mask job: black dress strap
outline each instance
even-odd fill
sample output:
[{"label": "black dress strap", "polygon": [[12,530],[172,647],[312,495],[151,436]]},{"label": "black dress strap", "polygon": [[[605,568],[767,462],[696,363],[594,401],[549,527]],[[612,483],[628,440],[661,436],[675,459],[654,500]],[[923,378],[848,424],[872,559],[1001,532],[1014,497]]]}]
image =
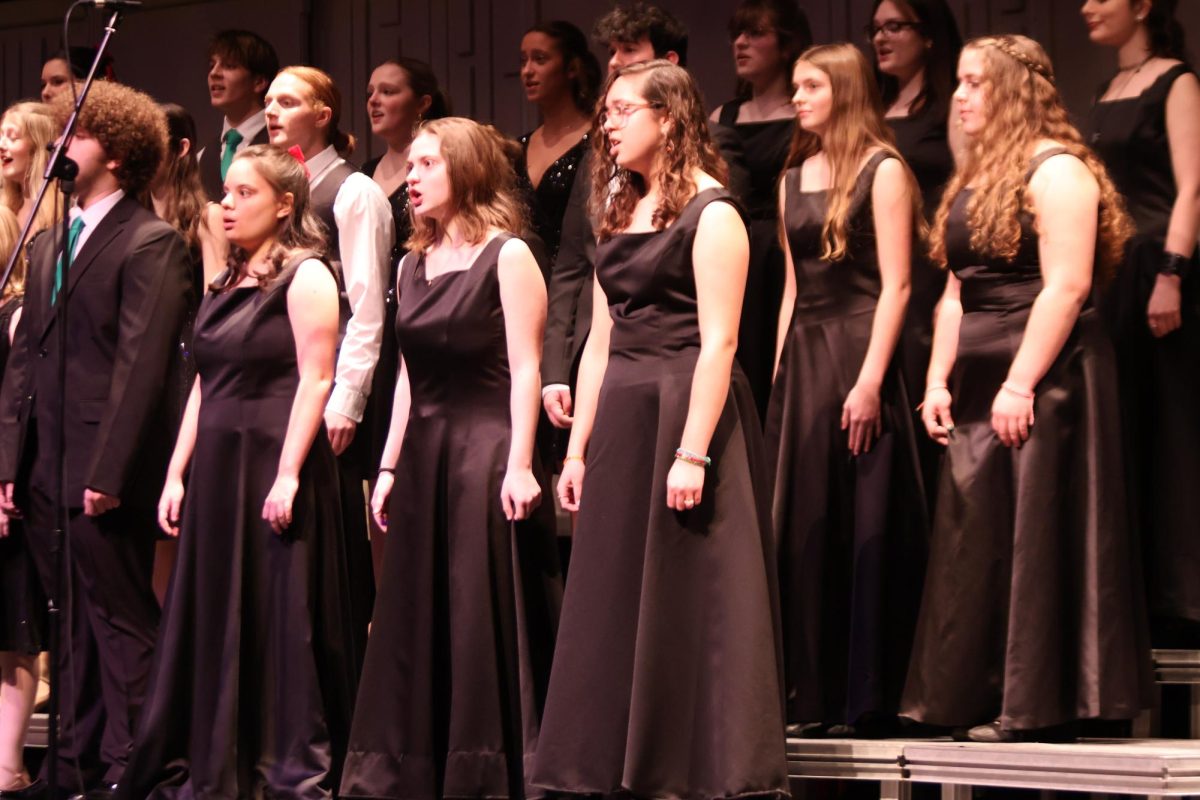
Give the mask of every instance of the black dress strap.
[{"label": "black dress strap", "polygon": [[730,126],[736,126],[738,114],[743,101],[739,100],[731,100],[721,106],[718,122],[723,125]]},{"label": "black dress strap", "polygon": [[1055,156],[1065,154],[1069,154],[1069,150],[1065,147],[1059,146],[1050,148],[1034,156],[1031,160],[1024,179],[1025,184],[1029,182],[1038,168],[1046,161]]},{"label": "black dress strap", "polygon": [[1191,66],[1185,63],[1180,63],[1170,68],[1160,75],[1141,95],[1142,102],[1155,103],[1164,103],[1175,81],[1186,74],[1196,74]]}]

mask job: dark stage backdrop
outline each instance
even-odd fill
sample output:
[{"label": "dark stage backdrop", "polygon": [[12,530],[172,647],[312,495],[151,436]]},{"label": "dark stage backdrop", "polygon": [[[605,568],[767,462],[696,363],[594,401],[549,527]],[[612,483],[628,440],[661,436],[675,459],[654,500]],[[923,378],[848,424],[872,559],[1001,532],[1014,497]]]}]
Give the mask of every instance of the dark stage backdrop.
[{"label": "dark stage backdrop", "polygon": [[[491,122],[513,136],[536,126],[536,113],[524,101],[517,74],[520,36],[534,21],[564,18],[590,32],[593,20],[611,6],[610,0],[146,0],[143,10],[126,18],[112,46],[118,78],[163,100],[177,102],[193,110],[204,142],[217,134],[220,122],[208,105],[205,83],[205,44],[213,32],[230,26],[256,30],[274,42],[283,64],[310,63],[331,72],[346,94],[343,126],[353,131],[361,143],[354,160],[361,162],[381,148],[369,138],[364,109],[365,88],[372,64],[399,54],[430,60],[451,97],[455,112]],[[999,32],[1024,33],[1044,42],[1054,60],[1063,93],[1076,115],[1086,110],[1096,86],[1112,71],[1112,54],[1089,45],[1077,11],[1082,0],[951,0],[965,35]],[[0,0],[0,98],[4,105],[37,93],[42,60],[59,47],[62,14],[67,0]],[[675,13],[691,31],[689,63],[711,107],[728,98],[734,84],[725,24],[736,0],[661,0],[661,5]],[[810,17],[817,42],[849,39],[863,44],[861,30],[870,15],[871,0],[800,0]],[[100,40],[105,14],[91,9],[72,30],[72,43],[93,44]],[[1181,13],[1194,52],[1200,52],[1200,0],[1180,0]]]}]

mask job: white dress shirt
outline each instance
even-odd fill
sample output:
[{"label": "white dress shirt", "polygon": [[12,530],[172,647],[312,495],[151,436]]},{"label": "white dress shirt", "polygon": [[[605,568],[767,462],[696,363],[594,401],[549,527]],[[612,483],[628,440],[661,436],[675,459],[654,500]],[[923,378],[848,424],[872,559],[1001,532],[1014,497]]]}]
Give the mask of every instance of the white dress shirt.
[{"label": "white dress shirt", "polygon": [[77,204],[71,207],[69,214],[72,223],[76,218],[82,217],[84,226],[79,233],[73,253],[73,257],[78,255],[98,225],[125,195],[124,189],[117,190],[95,201],[87,209],[81,209]]},{"label": "white dress shirt", "polygon": [[[370,390],[384,332],[385,298],[390,273],[389,260],[395,234],[390,205],[382,189],[367,175],[357,172],[346,179],[337,193],[333,211],[338,230],[341,267],[351,313],[337,359],[334,385],[326,408],[361,423]],[[334,147],[330,146],[307,161],[311,188],[319,185],[331,169],[342,162]]]},{"label": "white dress shirt", "polygon": [[[220,152],[219,157],[224,155],[225,141],[225,136],[229,130],[236,128],[243,138],[236,148],[235,153],[250,145],[255,137],[266,127],[265,110],[261,110],[246,118],[243,122],[236,126],[231,125],[228,118],[224,118],[220,139]],[[197,161],[203,158],[208,148],[206,147],[197,154]]]}]

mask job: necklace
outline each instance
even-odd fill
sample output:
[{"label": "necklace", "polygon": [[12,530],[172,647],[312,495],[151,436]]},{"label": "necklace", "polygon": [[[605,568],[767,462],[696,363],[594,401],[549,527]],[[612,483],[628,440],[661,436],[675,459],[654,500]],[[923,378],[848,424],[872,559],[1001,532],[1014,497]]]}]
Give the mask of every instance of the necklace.
[{"label": "necklace", "polygon": [[[792,100],[788,98],[781,100],[777,97],[768,97],[764,99],[752,97],[742,102],[744,106],[752,110],[754,119],[746,120],[744,124],[749,124],[772,121],[771,114],[783,107],[790,106]],[[765,102],[766,108],[762,107]]]},{"label": "necklace", "polygon": [[1102,136],[1100,130],[1112,104],[1120,100],[1127,99],[1120,96],[1145,66],[1154,58],[1154,54],[1150,53],[1138,63],[1123,67],[1119,67],[1117,75],[1127,72],[1129,73],[1123,82],[1112,92],[1113,96],[1111,100],[1103,102],[1097,101],[1093,118],[1093,130],[1091,141],[1093,145],[1101,141]]}]

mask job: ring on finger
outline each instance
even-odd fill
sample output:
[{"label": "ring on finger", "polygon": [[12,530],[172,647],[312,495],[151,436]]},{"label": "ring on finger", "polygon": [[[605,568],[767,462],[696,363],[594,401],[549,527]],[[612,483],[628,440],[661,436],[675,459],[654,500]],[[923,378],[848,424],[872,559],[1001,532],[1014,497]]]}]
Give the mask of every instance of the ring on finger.
[{"label": "ring on finger", "polygon": [[689,508],[694,507],[695,503],[694,499],[689,498],[684,501],[685,506]]}]

